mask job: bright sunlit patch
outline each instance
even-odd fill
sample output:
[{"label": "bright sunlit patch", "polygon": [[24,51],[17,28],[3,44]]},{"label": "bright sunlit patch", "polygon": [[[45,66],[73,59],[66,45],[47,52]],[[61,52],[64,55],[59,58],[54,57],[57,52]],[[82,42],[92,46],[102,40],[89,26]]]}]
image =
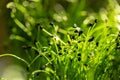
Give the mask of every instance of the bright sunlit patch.
[{"label": "bright sunlit patch", "polygon": [[59,14],[54,14],[53,17],[56,21],[61,22],[62,20],[61,16],[57,15]]},{"label": "bright sunlit patch", "polygon": [[29,1],[39,2],[39,0],[31,0]]},{"label": "bright sunlit patch", "polygon": [[107,12],[103,7],[100,11],[100,15],[102,20],[104,21],[108,20],[107,13]]},{"label": "bright sunlit patch", "polygon": [[4,78],[0,78],[0,80],[7,80]]},{"label": "bright sunlit patch", "polygon": [[119,23],[120,23],[120,15],[117,15],[116,18]]},{"label": "bright sunlit patch", "polygon": [[54,14],[53,17],[56,21],[60,22],[63,21],[67,21],[68,20],[67,16],[63,13],[64,14],[60,13],[62,14]]},{"label": "bright sunlit patch", "polygon": [[68,0],[66,1],[74,3],[78,1],[79,0]]},{"label": "bright sunlit patch", "polygon": [[120,32],[120,25],[117,26],[117,27]]},{"label": "bright sunlit patch", "polygon": [[94,16],[89,16],[89,17],[85,19],[83,23],[86,24],[87,24],[92,20],[94,19]]},{"label": "bright sunlit patch", "polygon": [[59,39],[59,37],[57,36],[55,38],[57,42]]},{"label": "bright sunlit patch", "polygon": [[28,1],[24,1],[23,4],[24,6],[28,6],[29,4],[29,2]]},{"label": "bright sunlit patch", "polygon": [[[20,67],[21,66],[16,65],[11,65],[7,67],[4,71],[2,77],[6,79],[4,80],[27,80],[25,79],[26,77],[25,71]],[[1,79],[0,78],[0,80],[1,80]]]}]

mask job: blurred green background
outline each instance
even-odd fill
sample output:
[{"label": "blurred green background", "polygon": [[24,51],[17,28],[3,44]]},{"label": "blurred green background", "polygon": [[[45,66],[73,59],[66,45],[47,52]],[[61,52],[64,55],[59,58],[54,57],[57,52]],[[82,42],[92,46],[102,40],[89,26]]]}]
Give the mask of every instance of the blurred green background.
[{"label": "blurred green background", "polygon": [[[9,51],[8,45],[7,45],[10,32],[10,19],[11,21],[10,17],[10,13],[9,9],[6,8],[6,4],[11,1],[13,0],[0,0],[0,53],[4,53]],[[105,7],[107,4],[107,0],[86,0],[86,5],[84,6],[86,6],[85,10],[87,10],[91,12],[98,12],[100,8]],[[70,10],[66,8],[68,8],[68,5],[71,5],[67,2],[72,1],[70,2],[74,1],[72,2],[79,1],[81,0],[43,0],[43,5],[44,5],[46,9],[47,7],[49,12],[50,7],[52,9],[55,5],[56,4],[61,4],[65,9]],[[46,5],[46,1],[48,1],[47,3]],[[9,46],[10,48],[10,45]]]}]

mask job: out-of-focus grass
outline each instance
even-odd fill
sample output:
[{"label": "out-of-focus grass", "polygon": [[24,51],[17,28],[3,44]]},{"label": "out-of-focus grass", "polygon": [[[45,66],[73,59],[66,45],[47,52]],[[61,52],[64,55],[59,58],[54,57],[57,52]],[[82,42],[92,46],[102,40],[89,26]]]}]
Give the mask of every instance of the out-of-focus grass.
[{"label": "out-of-focus grass", "polygon": [[[14,54],[6,54],[0,55],[0,57],[7,56],[12,56],[18,59],[19,61],[15,61],[20,63],[20,59],[24,64],[21,65],[25,68],[26,68],[27,75],[27,79],[30,80],[37,80],[41,79],[48,80],[119,80],[119,63],[120,57],[119,59],[120,46],[119,42],[120,44],[119,18],[120,14],[119,9],[120,7],[116,0],[106,0],[108,1],[108,5],[106,5],[106,8],[101,8],[99,12],[98,13],[92,12],[87,11],[86,6],[86,0],[75,1],[71,0],[63,1],[60,2],[56,0],[53,0],[51,4],[50,5],[51,0],[33,0],[29,1],[23,0],[14,0],[14,1],[8,4],[7,7],[11,9],[11,17],[13,20],[12,34],[11,34],[10,38],[14,44],[13,53]],[[63,5],[64,3],[68,5]]]}]

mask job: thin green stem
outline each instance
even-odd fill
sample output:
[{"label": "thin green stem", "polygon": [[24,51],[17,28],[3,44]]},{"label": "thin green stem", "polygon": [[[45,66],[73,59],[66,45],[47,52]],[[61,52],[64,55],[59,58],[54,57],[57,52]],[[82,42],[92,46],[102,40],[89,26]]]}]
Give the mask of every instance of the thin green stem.
[{"label": "thin green stem", "polygon": [[3,54],[1,55],[0,56],[1,57],[10,56],[22,61],[29,67],[30,67],[30,64],[25,60],[15,55],[11,54]]}]

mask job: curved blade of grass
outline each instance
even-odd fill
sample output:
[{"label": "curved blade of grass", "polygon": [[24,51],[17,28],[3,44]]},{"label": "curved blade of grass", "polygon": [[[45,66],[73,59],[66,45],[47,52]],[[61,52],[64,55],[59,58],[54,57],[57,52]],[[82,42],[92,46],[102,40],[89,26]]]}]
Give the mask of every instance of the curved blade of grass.
[{"label": "curved blade of grass", "polygon": [[35,74],[42,72],[49,74],[50,73],[44,70],[36,70],[32,72],[32,76],[33,78]]},{"label": "curved blade of grass", "polygon": [[30,64],[31,65],[42,55],[40,54],[34,58]]},{"label": "curved blade of grass", "polygon": [[[50,64],[52,62],[42,53],[38,55],[32,60],[33,61],[29,64],[32,65],[41,55],[47,59]],[[40,53],[39,50],[34,47],[32,47],[32,48]]]},{"label": "curved blade of grass", "polygon": [[40,54],[34,58],[30,64],[30,67],[41,55],[47,59],[50,64],[51,62],[44,54]]},{"label": "curved blade of grass", "polygon": [[59,78],[56,73],[56,72],[52,70],[52,69],[47,67],[45,70],[48,72],[52,72],[51,73],[55,75],[53,76],[55,76],[57,80],[59,80]]},{"label": "curved blade of grass", "polygon": [[15,55],[11,54],[3,54],[1,55],[0,56],[1,57],[10,56],[22,61],[23,62],[29,67],[30,65],[27,61]]}]

